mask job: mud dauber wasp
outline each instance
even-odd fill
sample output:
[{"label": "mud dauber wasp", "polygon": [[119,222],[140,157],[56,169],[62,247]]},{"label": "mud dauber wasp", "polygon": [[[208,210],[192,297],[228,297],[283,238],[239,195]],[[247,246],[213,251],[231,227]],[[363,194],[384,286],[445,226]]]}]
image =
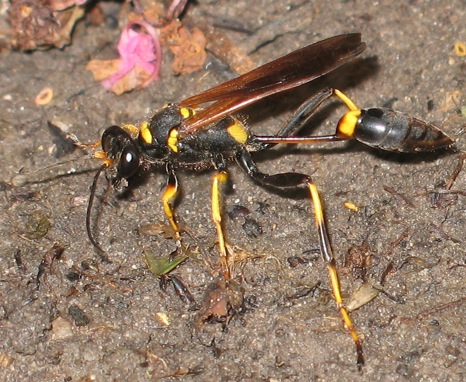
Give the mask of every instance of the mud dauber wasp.
[{"label": "mud dauber wasp", "polygon": [[[227,283],[231,278],[228,260],[229,255],[222,226],[221,199],[220,185],[228,180],[227,163],[234,159],[244,171],[260,185],[281,189],[292,189],[303,187],[308,190],[314,210],[321,254],[328,268],[333,294],[344,323],[349,331],[356,346],[358,369],[364,364],[362,345],[341,295],[340,283],[317,187],[309,175],[292,172],[269,175],[260,171],[253,160],[251,153],[268,149],[278,144],[316,143],[342,141],[354,139],[367,145],[389,151],[402,152],[430,151],[453,145],[453,140],[436,127],[403,113],[384,108],[359,109],[352,100],[336,89],[325,89],[312,96],[302,104],[289,121],[275,136],[255,136],[237,119],[230,115],[261,99],[299,86],[327,74],[360,54],[366,48],[359,33],[336,36],[310,45],[262,66],[250,72],[176,104],[170,104],[155,113],[150,120],[137,127],[133,125],[111,126],[105,130],[100,141],[89,146],[76,141],[81,148],[102,147],[102,151],[95,152],[94,157],[103,160],[103,164],[95,176],[88,206],[86,224],[88,235],[94,246],[100,248],[91,231],[91,212],[98,179],[103,170],[114,191],[121,192],[128,188],[132,177],[153,168],[165,168],[168,178],[162,201],[165,213],[179,241],[181,236],[173,206],[179,190],[176,170],[182,168],[197,170],[212,168],[216,171],[212,183],[212,216],[216,227],[223,277]],[[335,134],[324,136],[293,136],[297,131],[306,124],[321,104],[334,95],[342,100],[350,110],[339,121]]]}]

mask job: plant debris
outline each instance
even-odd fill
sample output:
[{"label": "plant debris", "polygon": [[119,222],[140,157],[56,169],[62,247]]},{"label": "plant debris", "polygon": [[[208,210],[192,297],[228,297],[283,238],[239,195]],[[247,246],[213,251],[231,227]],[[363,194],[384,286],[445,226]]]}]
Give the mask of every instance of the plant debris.
[{"label": "plant debris", "polygon": [[47,49],[53,47],[62,48],[71,43],[71,34],[75,24],[78,20],[84,16],[85,12],[84,8],[78,5],[82,4],[86,1],[58,0],[19,0],[10,2],[8,14],[8,20],[12,28],[11,32],[12,36],[10,43],[15,49],[26,51],[41,49]]},{"label": "plant debris", "polygon": [[131,90],[145,87],[158,78],[161,60],[161,48],[159,38],[155,29],[148,23],[144,21],[133,21],[128,24],[123,31],[118,46],[118,50],[120,58],[112,60],[91,60],[87,65],[85,69],[92,72],[95,80],[100,82],[105,89],[112,91],[118,95]]},{"label": "plant debris", "polygon": [[172,65],[172,69],[175,74],[188,74],[199,70],[203,68],[207,58],[206,47],[207,41],[202,31],[198,28],[194,28],[190,31],[182,25],[179,20],[173,20],[173,21],[161,29],[161,39],[168,46],[170,50],[175,56]]}]

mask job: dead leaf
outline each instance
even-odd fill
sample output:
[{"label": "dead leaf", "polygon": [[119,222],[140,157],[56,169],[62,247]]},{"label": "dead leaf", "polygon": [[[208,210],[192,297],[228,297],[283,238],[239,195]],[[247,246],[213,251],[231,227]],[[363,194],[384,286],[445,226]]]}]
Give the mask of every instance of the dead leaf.
[{"label": "dead leaf", "polygon": [[174,20],[161,29],[161,38],[165,45],[167,45],[174,55],[175,57],[172,66],[172,70],[177,74],[188,74],[199,70],[203,68],[208,55],[205,50],[206,46],[206,39],[202,31],[197,28],[193,28],[191,32],[183,26],[179,20]]}]

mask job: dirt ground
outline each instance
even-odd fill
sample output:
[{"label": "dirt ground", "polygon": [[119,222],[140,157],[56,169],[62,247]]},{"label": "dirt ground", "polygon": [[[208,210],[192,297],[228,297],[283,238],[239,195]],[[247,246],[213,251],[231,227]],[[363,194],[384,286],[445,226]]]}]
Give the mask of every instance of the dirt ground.
[{"label": "dirt ground", "polygon": [[[52,121],[87,142],[96,141],[104,128],[113,124],[138,123],[167,102],[175,102],[202,91],[226,78],[218,61],[213,60],[206,70],[177,78],[170,72],[170,54],[166,52],[160,80],[145,90],[116,97],[100,87],[84,69],[89,58],[111,55],[119,33],[109,25],[96,27],[80,22],[73,36],[73,44],[65,49],[30,53],[3,52],[0,62],[1,219],[0,224],[0,380],[9,381],[311,381],[462,381],[466,379],[466,317],[464,228],[466,221],[465,172],[460,173],[452,188],[457,193],[445,193],[445,185],[458,163],[459,151],[464,149],[465,118],[459,111],[465,101],[466,58],[454,55],[454,42],[466,40],[466,9],[464,1],[377,2],[373,1],[198,1],[187,10],[192,22],[206,18],[239,22],[247,31],[222,30],[259,65],[315,41],[342,33],[360,31],[368,47],[361,57],[326,80],[327,85],[343,88],[361,107],[389,105],[438,124],[457,141],[457,149],[419,156],[384,153],[353,143],[277,149],[256,157],[260,167],[271,173],[293,170],[312,174],[324,199],[329,230],[341,276],[343,294],[348,300],[362,284],[378,286],[384,292],[351,314],[363,342],[366,366],[358,373],[354,346],[333,303],[326,268],[319,256],[312,209],[306,195],[287,195],[260,188],[234,165],[230,168],[233,187],[225,201],[227,241],[254,255],[237,266],[235,274],[244,289],[245,307],[226,324],[199,323],[199,311],[205,292],[219,271],[215,230],[210,217],[210,173],[181,173],[182,193],[176,213],[193,236],[184,238],[195,249],[188,261],[172,271],[191,291],[195,302],[189,305],[179,298],[170,284],[162,291],[156,277],[147,270],[144,253],[165,257],[175,249],[175,241],[156,234],[140,233],[139,227],[164,220],[160,199],[165,178],[157,172],[123,199],[111,194],[97,210],[96,235],[106,250],[104,259],[89,242],[85,228],[86,204],[97,165],[78,150],[56,159],[57,144],[46,123]],[[273,134],[313,87],[283,95],[246,111],[253,131]],[[331,133],[344,108],[326,107],[306,134]],[[40,108],[33,99],[47,85],[55,90],[53,102]],[[44,167],[72,159],[69,163],[44,171]],[[344,207],[346,201],[358,206],[358,212]],[[98,195],[106,189],[102,180]],[[160,320],[165,313],[169,326]],[[75,169],[70,176],[57,176]]]}]

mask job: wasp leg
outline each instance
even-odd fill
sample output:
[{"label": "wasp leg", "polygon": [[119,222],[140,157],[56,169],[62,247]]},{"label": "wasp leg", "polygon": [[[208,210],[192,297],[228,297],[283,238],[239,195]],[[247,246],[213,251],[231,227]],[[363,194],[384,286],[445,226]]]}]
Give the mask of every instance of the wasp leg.
[{"label": "wasp leg", "polygon": [[221,194],[220,186],[228,181],[228,174],[222,165],[218,170],[218,172],[213,176],[212,187],[212,216],[217,232],[218,243],[224,279],[229,281],[231,274],[228,262],[228,256],[222,224]]},{"label": "wasp leg", "polygon": [[364,363],[363,351],[361,342],[341,295],[341,287],[335,262],[325,221],[323,209],[317,188],[311,177],[307,175],[299,173],[283,173],[271,175],[260,172],[249,153],[245,149],[237,153],[236,159],[239,164],[246,172],[250,176],[261,184],[280,189],[293,189],[304,186],[308,189],[313,207],[314,211],[318,234],[321,255],[326,264],[329,274],[332,289],[337,307],[340,312],[343,321],[351,336],[356,347],[357,357],[357,365],[360,370]]},{"label": "wasp leg", "polygon": [[336,133],[331,135],[315,136],[307,136],[303,137],[291,136],[308,124],[310,119],[321,105],[325,101],[334,95],[341,99],[350,109],[355,105],[351,100],[338,90],[330,88],[326,88],[315,95],[306,100],[297,110],[282,129],[275,136],[260,136],[252,135],[249,142],[255,150],[261,150],[270,148],[280,143],[288,143],[292,144],[305,143],[315,143],[332,142],[352,139],[352,137],[342,136],[338,133],[338,128]]},{"label": "wasp leg", "polygon": [[165,214],[175,232],[175,239],[179,241],[181,237],[180,234],[180,229],[175,217],[174,209],[173,205],[175,201],[179,191],[179,186],[177,178],[175,173],[173,169],[167,166],[167,175],[168,173],[167,184],[165,190],[162,197],[162,201]]},{"label": "wasp leg", "polygon": [[275,135],[280,136],[288,136],[298,131],[307,124],[309,120],[320,106],[323,102],[330,98],[334,93],[333,89],[329,88],[325,88],[316,94],[307,99],[295,112],[293,116],[289,119],[285,126]]},{"label": "wasp leg", "polygon": [[[277,133],[275,137],[287,137],[297,132],[308,123],[310,119],[323,102],[333,95],[333,89],[329,88],[326,88],[308,99],[300,106],[282,129]],[[263,143],[257,148],[260,150],[270,148],[281,142],[274,143]],[[261,142],[261,137],[253,136],[253,142]]]}]

